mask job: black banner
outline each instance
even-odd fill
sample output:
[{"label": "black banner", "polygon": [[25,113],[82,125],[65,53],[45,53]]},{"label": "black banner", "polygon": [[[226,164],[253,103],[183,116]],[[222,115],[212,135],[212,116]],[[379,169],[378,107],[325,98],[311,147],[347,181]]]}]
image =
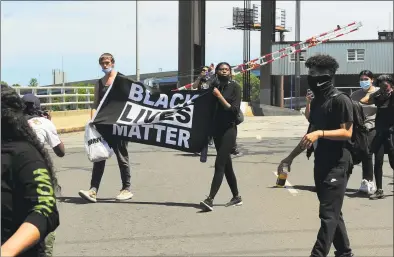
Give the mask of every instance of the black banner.
[{"label": "black banner", "polygon": [[108,90],[101,103],[98,108],[96,116],[93,121],[98,131],[109,144],[115,140],[123,140],[174,149],[186,152],[200,152],[204,146],[206,146],[211,129],[214,106],[217,102],[212,93],[212,89],[197,91],[184,91],[172,92],[165,94],[153,94],[141,83],[133,81],[122,75],[118,74],[113,84]]}]

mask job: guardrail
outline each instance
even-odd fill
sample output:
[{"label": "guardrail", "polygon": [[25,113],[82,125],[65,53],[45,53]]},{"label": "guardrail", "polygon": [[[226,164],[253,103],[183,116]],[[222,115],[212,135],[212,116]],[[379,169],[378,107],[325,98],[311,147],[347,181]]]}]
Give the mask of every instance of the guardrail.
[{"label": "guardrail", "polygon": [[[297,99],[297,97],[286,97],[288,98],[284,98],[284,107],[287,108],[293,109],[295,107]],[[338,89],[350,95],[355,91],[360,89],[360,87],[335,87]],[[305,96],[300,96],[302,97],[299,97],[300,108],[302,108],[306,107],[306,100]]]},{"label": "guardrail", "polygon": [[[50,107],[57,106],[62,108],[62,110],[70,109],[78,109],[80,105],[85,105],[85,109],[89,109],[93,103],[94,93],[94,87],[87,87],[89,86],[81,87],[72,87],[53,86],[49,87],[13,87],[21,97],[27,93],[21,94],[21,91],[27,91],[35,95],[41,99],[46,99],[43,101],[41,101],[41,105]],[[284,99],[284,107],[287,108],[293,109],[295,105],[297,97],[288,97]],[[337,89],[344,91],[351,94],[356,90],[360,89],[360,87],[337,87]],[[299,96],[300,104],[301,109],[306,106],[306,100],[304,96],[300,97]],[[61,101],[52,102],[53,98],[60,98],[63,100]],[[80,97],[84,97],[86,101],[80,101]],[[69,101],[71,96],[75,101]]]},{"label": "guardrail", "polygon": [[81,105],[85,105],[85,109],[89,109],[93,103],[94,93],[94,87],[83,86],[79,87],[69,87],[54,86],[50,87],[13,87],[21,97],[25,94],[30,93],[35,95],[39,98],[41,102],[41,106],[47,106],[52,110],[61,108],[63,110],[78,109]]}]

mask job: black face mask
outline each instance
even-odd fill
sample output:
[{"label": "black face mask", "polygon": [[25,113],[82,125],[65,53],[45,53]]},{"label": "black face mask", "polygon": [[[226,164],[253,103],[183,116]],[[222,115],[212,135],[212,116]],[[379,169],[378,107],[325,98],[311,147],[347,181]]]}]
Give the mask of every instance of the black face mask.
[{"label": "black face mask", "polygon": [[218,78],[220,82],[226,82],[230,80],[230,77],[229,76],[225,76],[217,75]]},{"label": "black face mask", "polygon": [[319,95],[323,93],[326,89],[332,86],[332,77],[329,75],[324,75],[314,76],[308,75],[307,79],[309,87],[311,90],[315,95]]}]

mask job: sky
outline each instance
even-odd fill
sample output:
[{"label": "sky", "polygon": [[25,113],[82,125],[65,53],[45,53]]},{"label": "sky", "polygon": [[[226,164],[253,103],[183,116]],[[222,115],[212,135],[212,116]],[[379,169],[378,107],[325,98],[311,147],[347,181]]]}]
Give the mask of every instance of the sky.
[{"label": "sky", "polygon": [[[104,52],[111,52],[115,57],[117,70],[126,75],[135,74],[136,64],[136,35],[135,2],[129,1],[69,1],[65,2],[59,1],[1,1],[1,80],[11,84],[27,85],[31,78],[37,78],[40,86],[52,84],[52,69],[63,69],[66,73],[67,82],[100,78],[103,74],[98,63],[98,57]],[[354,21],[363,22],[363,27],[358,31],[338,38],[342,40],[377,39],[377,30],[393,29],[392,20],[393,1],[301,1],[301,40],[332,29],[339,25],[344,25]],[[139,61],[140,73],[178,70],[178,1],[138,1]],[[206,1],[206,63],[226,61],[233,65],[241,63],[243,52],[243,32],[225,29],[232,25],[232,17],[233,7],[243,7],[243,1]],[[295,1],[277,1],[277,8],[286,9],[286,26],[293,30],[285,35],[287,41],[294,40],[295,16]],[[251,59],[260,56],[260,32],[251,32]],[[260,4],[260,1],[252,1],[252,4]]]}]

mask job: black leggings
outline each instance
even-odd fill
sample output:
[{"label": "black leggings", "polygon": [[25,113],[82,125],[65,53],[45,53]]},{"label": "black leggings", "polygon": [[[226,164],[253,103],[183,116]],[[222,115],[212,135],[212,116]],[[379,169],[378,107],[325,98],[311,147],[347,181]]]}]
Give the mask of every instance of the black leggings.
[{"label": "black leggings", "polygon": [[[370,152],[366,158],[362,160],[362,179],[364,179],[368,181],[373,181],[374,169],[373,154],[371,150]],[[373,140],[376,134],[376,130],[375,129],[368,131],[368,144],[371,146]],[[377,157],[375,154],[375,169],[378,162]]]},{"label": "black leggings", "polygon": [[229,128],[223,132],[220,136],[215,136],[214,139],[215,147],[217,151],[217,156],[215,162],[215,171],[211,186],[209,197],[212,199],[214,199],[221,185],[223,180],[223,176],[225,176],[230,188],[234,198],[239,195],[237,184],[237,180],[234,172],[232,164],[231,153],[235,144],[237,132],[235,126]]}]

